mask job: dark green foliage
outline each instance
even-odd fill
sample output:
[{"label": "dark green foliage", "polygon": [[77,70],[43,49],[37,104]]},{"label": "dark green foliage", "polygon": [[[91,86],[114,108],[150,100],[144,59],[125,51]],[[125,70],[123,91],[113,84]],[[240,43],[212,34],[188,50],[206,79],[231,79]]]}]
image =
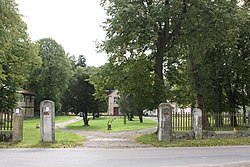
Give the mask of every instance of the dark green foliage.
[{"label": "dark green foliage", "polygon": [[107,106],[103,106],[103,103],[95,99],[93,95],[95,92],[94,86],[88,81],[89,77],[89,76],[86,71],[83,67],[79,66],[74,73],[73,77],[71,77],[69,84],[69,86],[63,97],[63,111],[66,112],[71,112],[77,114],[80,112],[83,112],[84,125],[88,125],[88,119],[87,117],[88,113],[96,113],[103,112],[103,107],[107,108],[105,107]]},{"label": "dark green foliage", "polygon": [[69,59],[65,54],[65,52],[62,46],[58,44],[55,40],[49,38],[45,38],[38,41],[39,47],[39,55],[42,60],[42,65],[39,67],[32,70],[30,79],[28,87],[36,94],[36,108],[39,112],[39,106],[41,101],[46,100],[51,100],[55,102],[56,110],[57,113],[61,111],[61,99],[63,94],[67,87],[68,81],[71,74],[70,68],[71,68]]},{"label": "dark green foliage", "polygon": [[67,90],[64,95],[64,101],[63,110],[65,111],[69,111],[74,113],[77,114],[80,112],[85,112],[87,113],[96,110],[94,103],[95,101],[93,94],[94,94],[94,89],[93,85],[89,84],[90,83],[86,80],[89,78],[88,74],[86,74],[84,69],[80,67],[78,67],[74,75],[70,80],[68,89]]},{"label": "dark green foliage", "polygon": [[76,66],[86,67],[86,59],[83,55],[79,55],[78,62],[77,60]]},{"label": "dark green foliage", "polygon": [[[127,1],[120,1],[115,0],[110,3],[104,0],[103,3],[109,17],[105,23],[104,28],[107,32],[106,39],[100,48],[109,54],[109,63],[102,67],[101,71],[98,72],[96,77],[91,78],[97,89],[96,96],[101,98],[106,85],[120,90],[122,95],[131,94],[134,99],[134,107],[139,106],[147,107],[144,104],[152,104],[148,101],[151,92],[151,99],[159,104],[166,100],[178,102],[181,106],[198,106],[204,112],[236,112],[241,105],[246,113],[246,106],[249,105],[249,68],[249,3],[245,1],[240,5],[237,0],[229,1],[194,0],[192,1],[183,0],[171,1],[166,0],[162,1],[143,1],[139,0]],[[141,65],[138,60],[144,61]]]},{"label": "dark green foliage", "polygon": [[[158,100],[157,96],[154,91],[155,91],[154,86],[154,74],[150,72],[149,67],[153,65],[142,56],[134,59],[129,60],[126,62],[119,64],[115,64],[108,63],[101,67],[97,73],[91,75],[90,81],[95,85],[96,90],[97,90],[95,94],[97,98],[101,99],[105,99],[107,96],[105,90],[109,87],[119,90],[119,93],[121,97],[121,101],[123,101],[121,105],[122,106],[126,105],[126,109],[120,108],[124,114],[131,113],[137,115],[142,116],[142,111],[145,109],[152,109],[158,106]],[[126,97],[126,102],[124,101]]]},{"label": "dark green foliage", "polygon": [[[188,6],[188,1],[145,1],[137,0],[133,1],[112,1],[112,3],[103,0],[103,5],[104,5],[108,15],[110,16],[105,23],[104,29],[107,31],[106,39],[101,48],[109,54],[110,63],[117,65],[136,63],[139,58],[144,56],[144,60],[149,62],[146,64],[147,71],[141,71],[145,73],[149,73],[145,75],[151,75],[151,81],[152,83],[150,89],[153,89],[153,98],[158,104],[165,101],[166,97],[163,79],[163,65],[164,59],[168,53],[173,41],[179,34],[181,29],[181,25],[184,20]],[[145,88],[149,90],[149,87]],[[130,82],[132,84],[136,84],[131,82]]]},{"label": "dark green foliage", "polygon": [[21,89],[27,79],[29,75],[29,70],[37,64],[39,64],[40,60],[37,56],[37,47],[30,40],[27,33],[27,28],[25,23],[21,19],[21,17],[18,11],[16,3],[12,0],[1,0],[0,3],[0,109],[11,109],[15,107],[18,99],[17,91]]}]

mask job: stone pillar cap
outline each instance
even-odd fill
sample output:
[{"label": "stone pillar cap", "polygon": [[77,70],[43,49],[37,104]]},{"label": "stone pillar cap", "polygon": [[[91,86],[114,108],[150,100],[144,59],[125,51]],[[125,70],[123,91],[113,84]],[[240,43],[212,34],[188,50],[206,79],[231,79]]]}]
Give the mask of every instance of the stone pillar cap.
[{"label": "stone pillar cap", "polygon": [[194,108],[193,110],[193,114],[198,116],[202,116],[202,110],[198,108]]}]

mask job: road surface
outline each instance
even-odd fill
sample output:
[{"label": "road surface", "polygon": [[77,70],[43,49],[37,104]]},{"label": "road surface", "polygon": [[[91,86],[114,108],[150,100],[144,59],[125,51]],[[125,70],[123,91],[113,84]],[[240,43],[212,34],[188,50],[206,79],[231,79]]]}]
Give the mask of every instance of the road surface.
[{"label": "road surface", "polygon": [[199,167],[203,166],[232,167],[245,167],[250,166],[250,146],[234,146],[232,147],[210,147],[188,148],[147,148],[125,149],[95,149],[91,148],[57,149],[0,149],[0,167],[157,167],[180,166],[194,166]]}]

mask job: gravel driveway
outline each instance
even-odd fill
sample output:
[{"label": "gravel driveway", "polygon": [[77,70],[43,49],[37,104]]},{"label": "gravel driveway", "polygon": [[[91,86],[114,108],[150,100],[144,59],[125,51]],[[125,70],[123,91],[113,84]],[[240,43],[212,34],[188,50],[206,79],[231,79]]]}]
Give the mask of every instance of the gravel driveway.
[{"label": "gravel driveway", "polygon": [[140,144],[142,143],[135,142],[134,138],[140,135],[148,133],[152,133],[156,131],[156,126],[155,128],[151,128],[139,130],[130,131],[114,132],[106,132],[94,131],[74,130],[68,129],[67,130],[66,125],[80,120],[82,118],[78,117],[76,117],[73,119],[62,123],[56,124],[56,128],[61,130],[63,131],[70,132],[82,135],[87,139],[82,143],[83,147],[92,148],[147,148],[151,147],[150,145]]}]

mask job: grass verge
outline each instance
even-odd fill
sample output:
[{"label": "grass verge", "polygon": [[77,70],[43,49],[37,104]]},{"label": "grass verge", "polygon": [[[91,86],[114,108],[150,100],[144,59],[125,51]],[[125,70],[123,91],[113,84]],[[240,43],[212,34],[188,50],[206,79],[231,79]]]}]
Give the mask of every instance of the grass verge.
[{"label": "grass verge", "polygon": [[136,138],[136,141],[144,144],[148,144],[152,145],[156,147],[196,147],[215,146],[224,146],[243,145],[250,145],[250,137],[238,138],[216,138],[212,139],[194,140],[177,140],[170,143],[160,142],[158,141],[157,136],[154,132],[153,134],[147,134],[140,136]]},{"label": "grass verge", "polygon": [[[56,142],[54,143],[41,143],[40,140],[40,129],[36,129],[36,124],[40,124],[40,119],[38,118],[33,118],[31,119],[26,119],[24,120],[24,124],[23,141],[21,142],[0,142],[0,148],[67,148],[79,146],[84,139],[82,136],[75,134],[67,132],[56,130],[55,134],[56,138]],[[64,116],[56,116],[55,120],[57,124],[58,123],[66,121],[71,119],[74,117]]]},{"label": "grass verge", "polygon": [[[83,126],[83,122],[82,120],[71,124],[67,125],[67,128],[75,130],[96,130],[104,132],[115,132],[131,130],[135,130],[147,128],[152,128],[157,126],[157,123],[154,121],[147,119],[143,119],[143,123],[141,123],[139,122],[139,118],[137,117],[134,118],[133,121],[126,121],[126,124],[124,124],[124,120],[123,117],[100,117],[102,118],[94,119],[95,120],[91,119],[90,120],[89,122],[90,126]],[[112,121],[112,128],[111,130],[107,130],[107,125],[108,121]]]}]

